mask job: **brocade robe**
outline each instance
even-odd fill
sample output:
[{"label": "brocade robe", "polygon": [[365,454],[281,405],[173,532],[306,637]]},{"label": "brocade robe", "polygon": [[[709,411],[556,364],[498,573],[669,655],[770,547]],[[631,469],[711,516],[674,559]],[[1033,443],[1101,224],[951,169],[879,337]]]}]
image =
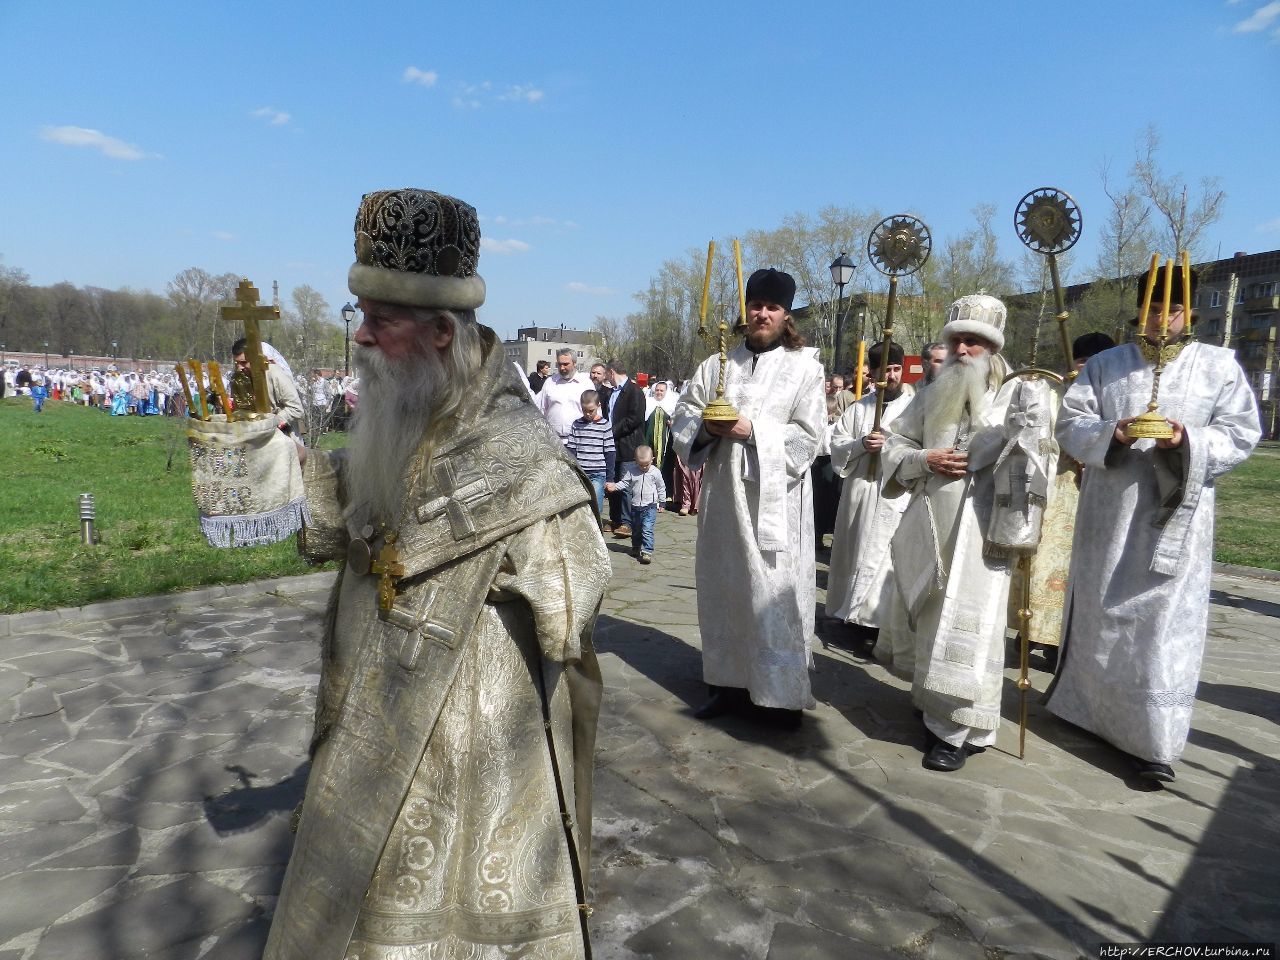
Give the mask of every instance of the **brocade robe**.
[{"label": "brocade robe", "polygon": [[[827,616],[869,627],[879,627],[895,590],[888,546],[909,498],[882,496],[883,471],[878,471],[875,479],[868,478],[868,456],[861,440],[871,432],[875,419],[876,399],[872,394],[848,406],[836,423],[831,437],[831,467],[844,480],[831,551],[825,609]],[[907,385],[900,396],[885,405],[882,418],[882,433],[888,435],[895,420],[910,404],[914,391]]]},{"label": "brocade robe", "polygon": [[1215,480],[1248,457],[1261,437],[1256,399],[1232,350],[1191,342],[1163,369],[1158,400],[1160,413],[1185,425],[1185,442],[1175,450],[1157,450],[1154,440],[1141,439],[1126,447],[1112,438],[1118,420],[1144,413],[1151,395],[1152,368],[1132,342],[1092,356],[1064,397],[1056,435],[1063,452],[1084,463],[1064,620],[1062,660],[1047,700],[1048,710],[1142,760],[1165,763],[1179,759],[1187,738],[1204,649],[1212,565]]},{"label": "brocade robe", "polygon": [[[993,467],[1004,442],[1004,421],[1015,384],[1009,383],[998,391],[989,388],[981,410],[963,415],[959,425],[926,421],[929,393],[936,385],[919,392],[898,419],[881,455],[885,497],[910,496],[891,547],[897,591],[875,652],[894,672],[911,679],[913,702],[928,715],[982,731],[998,730],[1003,671],[1005,615],[1012,565],[1008,558],[986,555],[984,537],[995,501]],[[953,447],[968,449],[968,473],[960,479],[929,472],[924,462],[927,449]]]},{"label": "brocade robe", "polygon": [[383,619],[378,611],[378,575],[361,574],[350,549],[362,532],[348,528],[344,491],[345,452],[312,452],[305,469],[312,521],[304,547],[312,557],[349,556],[332,594],[324,641],[313,760],[297,836],[267,945],[267,960],[497,960],[514,956],[579,960],[587,955],[582,911],[590,838],[590,774],[601,681],[590,638],[610,568],[586,486],[490,334],[488,360],[463,412],[437,441],[433,459],[410,488],[397,530],[403,574],[396,582],[395,608]]},{"label": "brocade robe", "polygon": [[753,436],[746,443],[711,437],[702,427],[701,412],[715,396],[720,368],[718,355],[704,361],[687,384],[673,417],[673,446],[692,471],[704,466],[698,520],[698,547],[695,564],[704,678],[710,685],[745,688],[756,705],[799,710],[815,705],[808,676],[815,619],[815,548],[809,471],[826,425],[822,367],[807,351],[776,348],[757,355],[741,343],[727,355],[725,397],[753,426]]}]

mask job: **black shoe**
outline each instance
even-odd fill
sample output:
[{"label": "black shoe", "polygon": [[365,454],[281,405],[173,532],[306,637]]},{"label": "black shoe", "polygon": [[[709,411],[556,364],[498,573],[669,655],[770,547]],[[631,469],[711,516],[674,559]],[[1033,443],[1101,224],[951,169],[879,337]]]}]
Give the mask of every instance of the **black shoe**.
[{"label": "black shoe", "polygon": [[770,718],[779,728],[787,730],[795,730],[800,728],[803,718],[803,711],[777,708],[771,708],[767,711]]},{"label": "black shoe", "polygon": [[1176,777],[1174,770],[1169,764],[1142,760],[1134,757],[1134,763],[1137,768],[1138,776],[1142,779],[1162,783],[1173,782]]},{"label": "black shoe", "polygon": [[922,760],[922,766],[926,769],[945,772],[951,772],[958,771],[964,766],[967,752],[964,747],[953,746],[943,741],[936,739]]},{"label": "black shoe", "polygon": [[735,710],[742,701],[745,692],[739,688],[721,687],[713,687],[710,699],[694,713],[695,718],[702,720],[712,719]]}]

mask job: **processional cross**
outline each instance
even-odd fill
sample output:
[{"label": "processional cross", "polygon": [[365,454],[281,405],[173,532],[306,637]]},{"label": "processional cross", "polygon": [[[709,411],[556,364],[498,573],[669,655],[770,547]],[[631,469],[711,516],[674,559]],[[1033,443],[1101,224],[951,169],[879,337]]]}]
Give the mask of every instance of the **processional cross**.
[{"label": "processional cross", "polygon": [[236,325],[242,326],[245,332],[246,344],[245,354],[250,366],[248,377],[239,371],[232,377],[231,386],[237,412],[241,414],[267,414],[271,412],[267,386],[266,359],[262,352],[261,321],[276,316],[275,307],[258,304],[259,292],[248,278],[241,280],[235,291],[236,305],[220,307],[220,312],[223,318]]}]

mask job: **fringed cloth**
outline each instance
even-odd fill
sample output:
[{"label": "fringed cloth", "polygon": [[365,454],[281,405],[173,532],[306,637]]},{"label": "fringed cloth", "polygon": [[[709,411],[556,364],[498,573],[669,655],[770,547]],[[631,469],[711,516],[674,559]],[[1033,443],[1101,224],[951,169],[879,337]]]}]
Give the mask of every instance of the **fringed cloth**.
[{"label": "fringed cloth", "polygon": [[274,544],[299,531],[309,520],[296,444],[278,428],[275,418],[228,422],[223,415],[214,415],[209,421],[189,420],[187,431],[192,468],[193,491],[200,518],[201,532],[212,547],[225,548]]}]

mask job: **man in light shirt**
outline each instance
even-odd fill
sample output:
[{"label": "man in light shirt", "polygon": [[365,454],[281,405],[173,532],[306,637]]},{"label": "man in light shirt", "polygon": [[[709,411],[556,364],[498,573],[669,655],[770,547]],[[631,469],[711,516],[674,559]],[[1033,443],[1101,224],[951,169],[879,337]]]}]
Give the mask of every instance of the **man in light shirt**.
[{"label": "man in light shirt", "polygon": [[568,438],[573,422],[582,416],[581,395],[586,389],[593,389],[591,382],[576,369],[576,361],[572,350],[565,348],[557,351],[556,360],[557,373],[552,376],[537,395],[537,406],[547,418],[552,428],[563,442]]}]

